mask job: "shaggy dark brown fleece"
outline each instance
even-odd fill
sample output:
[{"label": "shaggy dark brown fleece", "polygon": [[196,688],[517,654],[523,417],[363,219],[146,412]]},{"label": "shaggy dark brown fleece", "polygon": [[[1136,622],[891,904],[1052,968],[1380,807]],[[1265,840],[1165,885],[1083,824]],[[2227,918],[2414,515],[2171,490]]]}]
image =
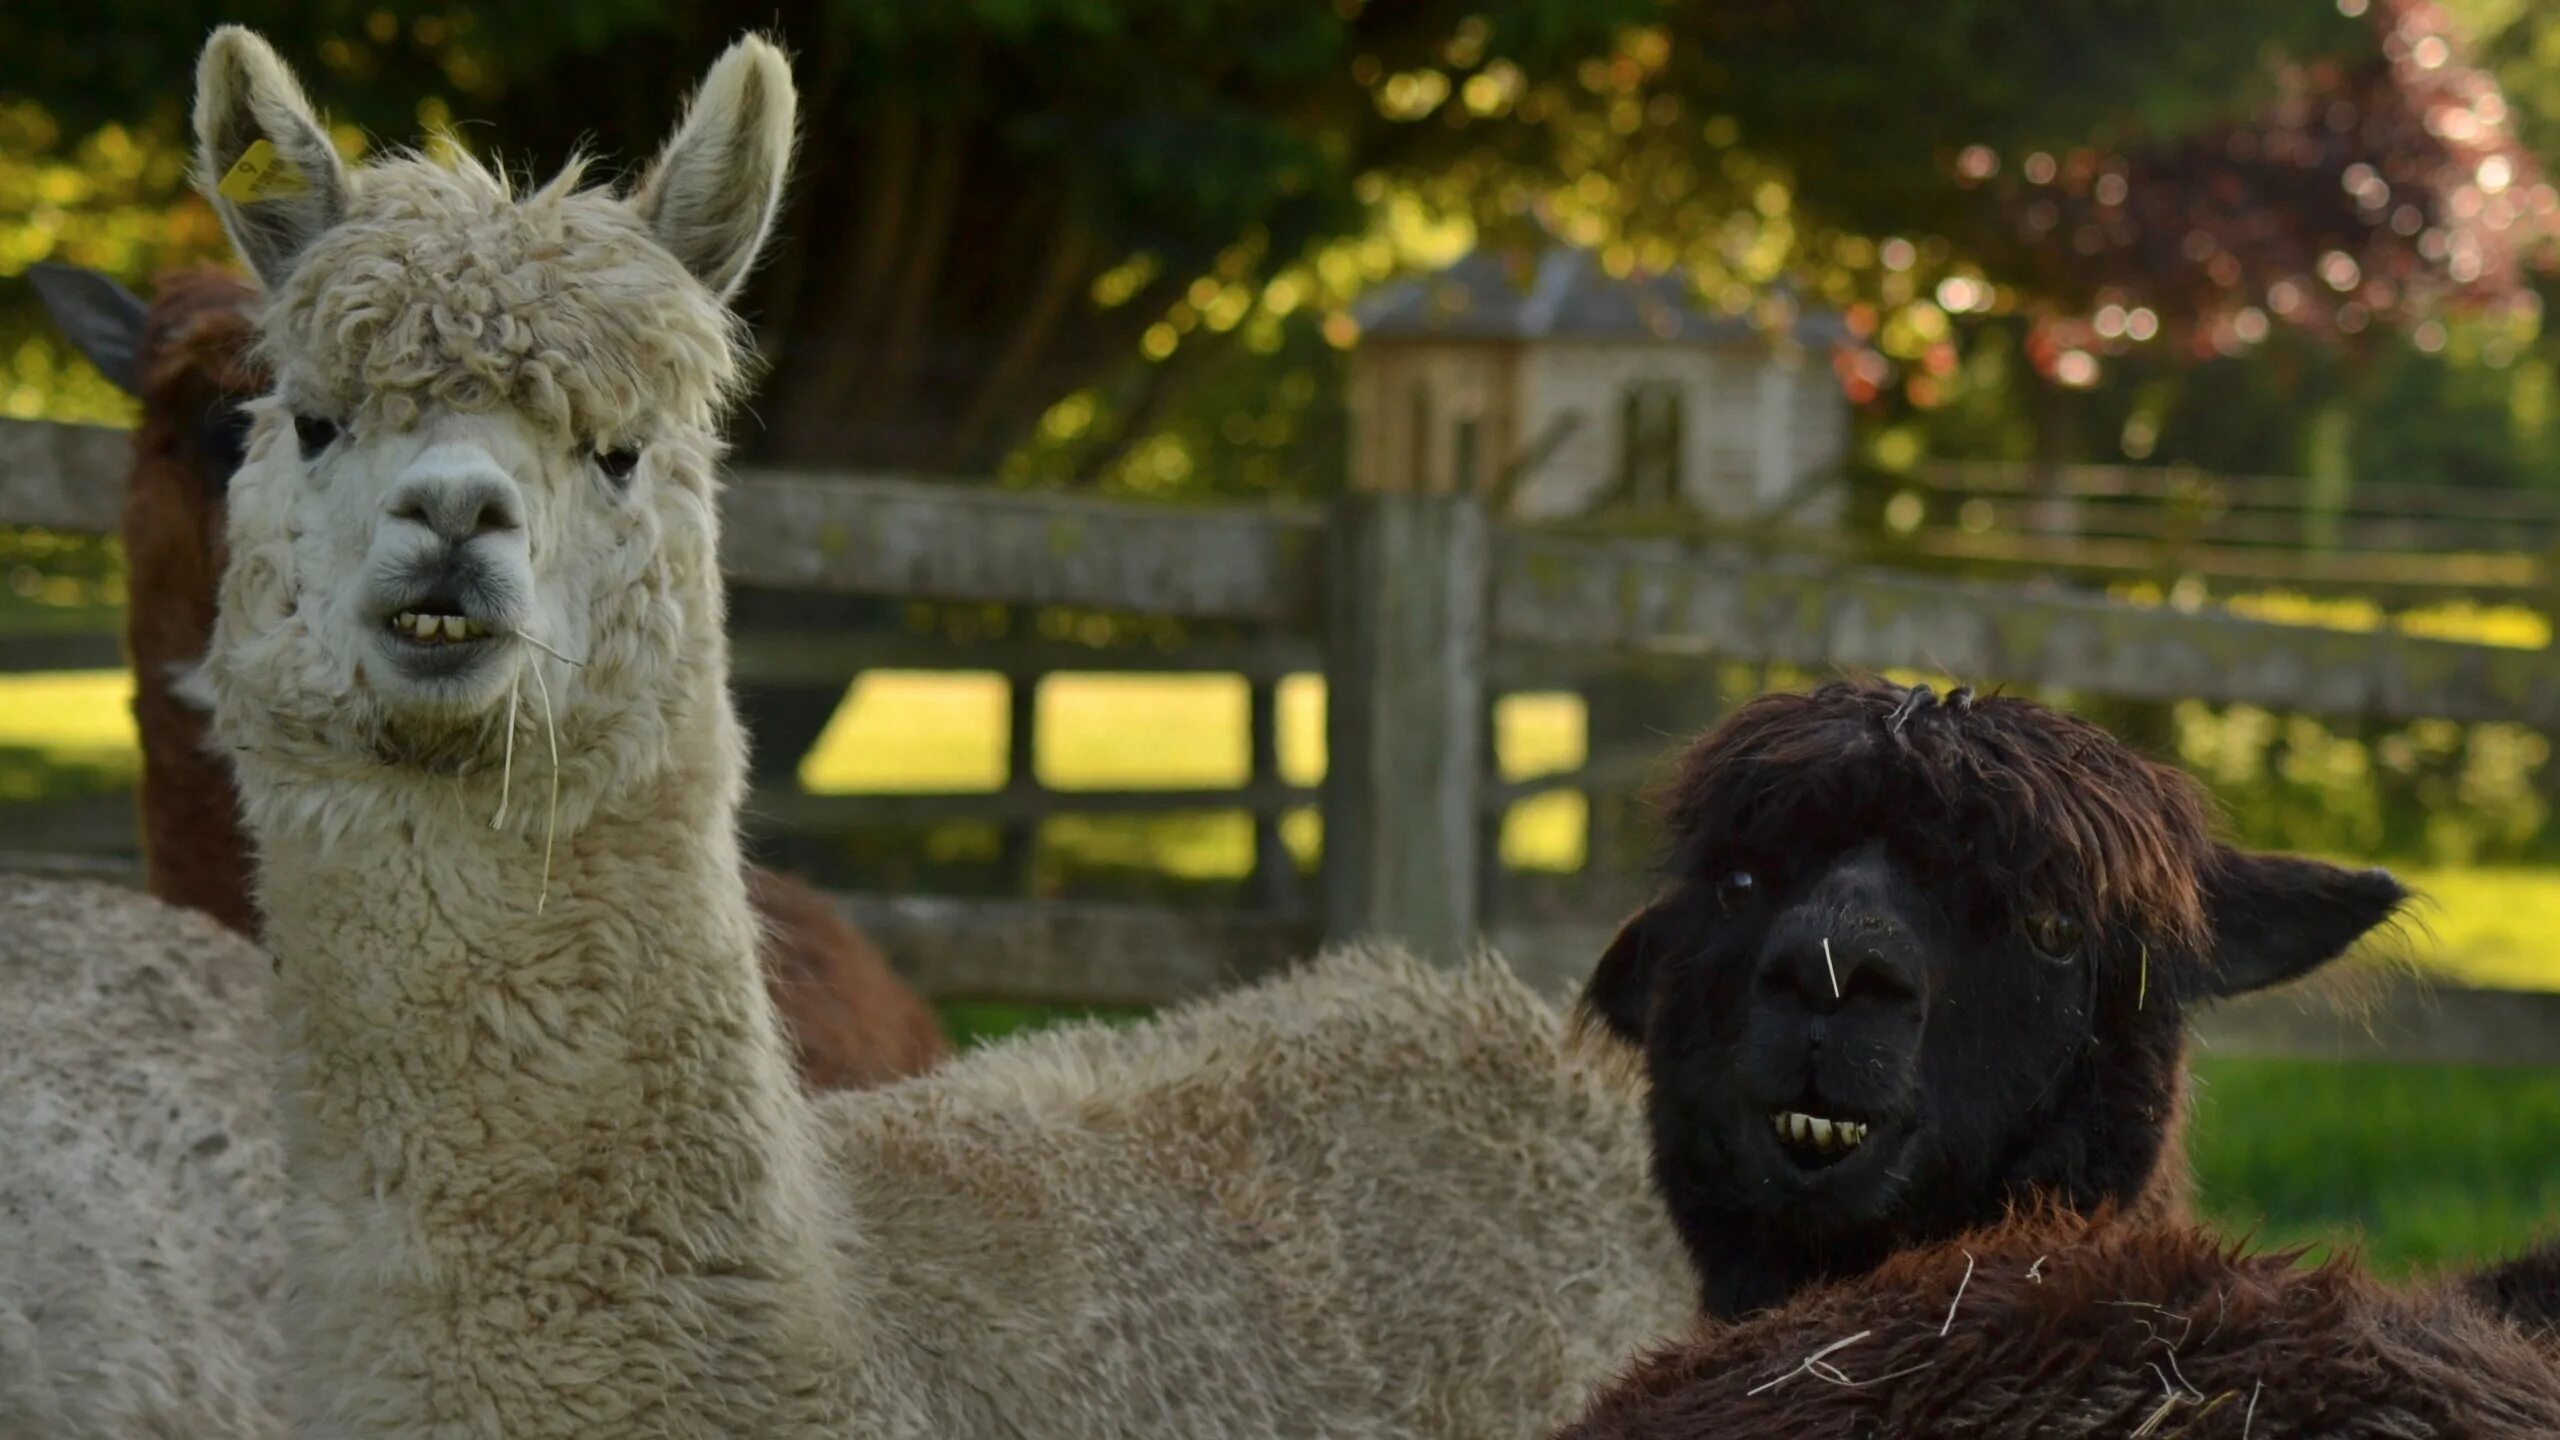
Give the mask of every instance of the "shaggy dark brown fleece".
[{"label": "shaggy dark brown fleece", "polygon": [[1891,1259],[1867,1276],[1813,1288],[1778,1310],[1739,1325],[1708,1325],[1694,1341],[1644,1360],[1558,1440],[1812,1440],[1816,1437],[2184,1437],[2189,1440],[2325,1437],[2335,1440],[2502,1440],[2560,1436],[2560,1363],[2452,1286],[2392,1291],[2344,1260],[2307,1268],[2293,1252],[2247,1254],[2192,1227],[2081,1219],[2050,1212]]},{"label": "shaggy dark brown fleece", "polygon": [[[228,764],[209,748],[206,714],[177,693],[176,679],[202,657],[210,640],[224,549],[225,499],[247,429],[240,403],[266,393],[270,378],[252,352],[255,289],[228,271],[207,265],[160,276],[136,352],[134,371],[144,409],[120,525],[133,587],[127,614],[127,644],[136,679],[135,713],[144,755],[141,799],[147,884],[154,896],[210,914],[232,930],[256,939],[263,927],[250,897],[251,847],[238,821],[236,792]],[[923,1072],[949,1053],[935,1013],[824,896],[797,879],[751,868],[748,888],[767,928],[766,967],[769,992],[789,1031],[803,1080],[813,1089],[860,1088]]]},{"label": "shaggy dark brown fleece", "polygon": [[1802,856],[1848,849],[1875,833],[1903,828],[1935,836],[1914,855],[1933,855],[1988,907],[2019,914],[2047,910],[2078,916],[2093,930],[2132,932],[2163,948],[2194,951],[2206,940],[2203,884],[2214,862],[2212,833],[2202,787],[2183,772],[2140,755],[2094,723],[2027,699],[1959,690],[1949,697],[1878,681],[1857,681],[1755,697],[1686,752],[1665,796],[1674,876],[1696,873],[1721,856]]}]

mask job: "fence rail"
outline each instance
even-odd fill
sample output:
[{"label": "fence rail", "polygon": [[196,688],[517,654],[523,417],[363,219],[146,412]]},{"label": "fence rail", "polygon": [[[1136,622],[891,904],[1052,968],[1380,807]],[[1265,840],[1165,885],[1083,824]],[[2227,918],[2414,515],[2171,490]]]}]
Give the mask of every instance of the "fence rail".
[{"label": "fence rail", "polygon": [[[1385,932],[1446,955],[1491,932],[1536,976],[1565,985],[1596,957],[1602,930],[1514,925],[1485,883],[1489,817],[1515,799],[1558,786],[1623,787],[1646,757],[1599,745],[1582,769],[1505,784],[1493,773],[1484,717],[1500,690],[1566,683],[1634,655],[1770,662],[1816,670],[1908,667],[2092,695],[2157,700],[2192,697],[2346,718],[2504,720],[2560,732],[2560,668],[2549,654],[2380,633],[2319,630],[1898,572],[1723,544],[1567,537],[1494,525],[1473,501],[1421,494],[1347,496],[1328,511],[1153,506],[889,478],[745,470],[724,494],[724,564],[733,584],[795,594],[1049,606],[1207,622],[1241,634],[1162,651],[1022,638],[956,649],[925,637],[750,629],[737,643],[741,682],[827,690],[864,667],[987,668],[1014,680],[1018,723],[1041,675],[1076,668],[1240,673],[1253,684],[1253,778],[1231,790],[1066,792],[1031,781],[1026,726],[1016,724],[1010,785],[973,794],[810,796],[766,780],[751,803],[750,822],[786,833],[861,821],[984,818],[1016,829],[1067,811],[1245,810],[1256,815],[1260,865],[1287,865],[1277,840],[1277,812],[1318,803],[1326,824],[1318,915],[923,898],[853,898],[847,907],[935,993],[1148,1004],[1264,972],[1319,939]],[[116,521],[126,437],[91,427],[0,421],[0,523],[99,533]],[[1328,774],[1317,789],[1285,783],[1276,772],[1271,704],[1277,678],[1316,668],[1326,672]],[[14,811],[17,834],[130,839],[131,816],[95,799]],[[2533,1032],[2542,1059],[2560,1058],[2558,1025]]]},{"label": "fence rail", "polygon": [[[1673,541],[1576,539],[1482,526],[1480,535],[1401,551],[1397,560],[1443,562],[1416,583],[1446,583],[1445,561],[1489,544],[1491,644],[1535,649],[1657,651],[1822,668],[1911,667],[2125,698],[2201,698],[2317,714],[2392,719],[2514,720],[2560,730],[2560,669],[2546,653],[2409,636],[2271,624],[2212,611],[2187,612]],[[1308,638],[1324,624],[1327,516],[1260,509],[1161,506],[890,478],[744,471],[724,494],[724,566],[733,583],[813,593],[1058,605],[1182,618],[1253,621],[1300,633],[1285,668],[1322,657]],[[101,427],[0,420],[0,523],[103,534],[120,504],[123,433]],[[1086,653],[1111,668],[1209,669],[1236,658],[1233,652],[1193,661]],[[847,658],[884,644],[926,661],[926,643],[844,638]]]},{"label": "fence rail", "polygon": [[2381,598],[2397,605],[2455,599],[2542,605],[2550,603],[2560,551],[2560,499],[2548,494],[2361,482],[2339,497],[2323,496],[2303,479],[2224,475],[2166,466],[2065,466],[2050,470],[2027,464],[1944,462],[1922,467],[1901,482],[1923,505],[1905,519],[1902,546],[1911,555],[1998,575],[2031,571],[2101,582],[2192,575],[2223,589],[2271,586]]},{"label": "fence rail", "polygon": [[[2298,477],[2227,475],[2174,466],[2066,465],[2056,471],[2060,484],[2050,492],[2072,500],[2177,500],[2205,492],[2231,507],[2300,513],[2315,508],[2309,483]],[[2560,528],[2560,498],[2549,494],[2410,484],[2357,482],[2337,507],[2341,513],[2515,522]],[[2023,463],[1939,462],[1922,467],[1914,478],[1931,489],[1967,494],[2037,495],[2048,492],[2041,467]]]}]

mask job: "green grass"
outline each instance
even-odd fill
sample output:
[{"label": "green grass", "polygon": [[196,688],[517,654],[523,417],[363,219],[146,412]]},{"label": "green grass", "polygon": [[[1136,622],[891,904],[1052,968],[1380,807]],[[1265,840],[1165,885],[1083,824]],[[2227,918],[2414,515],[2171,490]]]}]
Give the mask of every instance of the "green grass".
[{"label": "green grass", "polygon": [[2549,1071],[2212,1058],[2201,1061],[2191,1150],[2206,1211],[2218,1225],[2235,1233],[2253,1228],[2270,1243],[2360,1244],[2380,1269],[2393,1274],[2501,1257],[2560,1226],[2560,1084]]}]

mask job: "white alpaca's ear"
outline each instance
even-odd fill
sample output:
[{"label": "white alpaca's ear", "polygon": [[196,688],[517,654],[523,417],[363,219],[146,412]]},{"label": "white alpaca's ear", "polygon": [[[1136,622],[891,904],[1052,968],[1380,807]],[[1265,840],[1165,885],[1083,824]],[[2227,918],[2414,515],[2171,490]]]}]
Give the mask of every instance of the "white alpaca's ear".
[{"label": "white alpaca's ear", "polygon": [[684,120],[632,194],[631,203],[661,244],[723,301],[733,296],[748,274],[778,212],[794,137],[796,93],[787,61],[777,46],[751,35],[735,44],[714,66],[690,104]]},{"label": "white alpaca's ear", "polygon": [[265,41],[244,27],[226,26],[216,30],[199,59],[194,122],[198,145],[195,182],[217,210],[236,249],[271,290],[282,286],[306,246],[345,217],[348,180],[337,153],[293,74]]}]

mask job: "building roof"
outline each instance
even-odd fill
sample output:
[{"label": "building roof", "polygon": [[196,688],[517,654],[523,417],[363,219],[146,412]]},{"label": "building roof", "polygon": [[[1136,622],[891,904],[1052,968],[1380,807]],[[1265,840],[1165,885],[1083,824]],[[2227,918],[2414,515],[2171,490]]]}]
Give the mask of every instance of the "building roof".
[{"label": "building roof", "polygon": [[[1434,275],[1396,282],[1369,292],[1352,309],[1364,336],[1394,339],[1440,338],[1486,340],[1560,339],[1688,342],[1700,344],[1763,344],[1768,337],[1747,317],[1728,315],[1699,305],[1682,274],[1675,272],[1610,278],[1592,251],[1557,245],[1537,253],[1479,249]],[[1835,313],[1800,311],[1791,335],[1800,344],[1826,347],[1849,339],[1845,324]]]}]

